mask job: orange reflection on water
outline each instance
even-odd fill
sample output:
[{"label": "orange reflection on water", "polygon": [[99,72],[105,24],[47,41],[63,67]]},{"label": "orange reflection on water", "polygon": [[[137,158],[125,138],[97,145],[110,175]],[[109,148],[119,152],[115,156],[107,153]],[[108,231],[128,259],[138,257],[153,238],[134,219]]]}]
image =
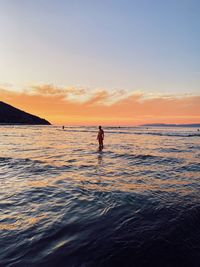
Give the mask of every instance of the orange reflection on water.
[{"label": "orange reflection on water", "polygon": [[29,181],[27,183],[28,186],[33,187],[45,187],[49,185],[52,181],[54,179],[49,180],[51,179],[45,179],[45,180]]},{"label": "orange reflection on water", "polygon": [[23,218],[23,216],[19,219],[16,221],[12,223],[0,223],[0,230],[16,230],[22,228],[26,228],[27,226],[31,226],[37,223],[44,218],[46,218],[45,214],[37,217],[31,217],[29,218],[24,216]]}]

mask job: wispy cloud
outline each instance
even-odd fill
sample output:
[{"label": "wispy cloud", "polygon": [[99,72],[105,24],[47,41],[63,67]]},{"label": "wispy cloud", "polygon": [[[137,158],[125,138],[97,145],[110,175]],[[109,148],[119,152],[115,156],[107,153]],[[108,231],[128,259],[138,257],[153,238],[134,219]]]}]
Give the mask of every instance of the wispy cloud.
[{"label": "wispy cloud", "polygon": [[72,87],[63,88],[61,87],[57,87],[53,85],[49,84],[44,85],[32,86],[32,87],[30,92],[37,95],[37,94],[45,96],[63,96],[63,98],[65,98],[69,95],[72,94],[78,96],[82,95],[86,93],[86,90],[82,88]]}]

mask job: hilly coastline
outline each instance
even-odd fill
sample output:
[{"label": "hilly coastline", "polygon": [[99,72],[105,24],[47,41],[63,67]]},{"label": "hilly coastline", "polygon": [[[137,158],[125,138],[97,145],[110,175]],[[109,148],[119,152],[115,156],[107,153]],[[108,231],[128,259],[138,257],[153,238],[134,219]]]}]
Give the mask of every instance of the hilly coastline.
[{"label": "hilly coastline", "polygon": [[30,114],[12,106],[8,104],[1,101],[0,102],[0,124],[17,124],[36,125],[51,125],[51,123],[44,119],[34,115]]},{"label": "hilly coastline", "polygon": [[149,127],[151,126],[158,127],[200,127],[200,123],[186,124],[171,124],[157,123],[154,123],[150,124],[144,124],[140,126],[144,126]]}]

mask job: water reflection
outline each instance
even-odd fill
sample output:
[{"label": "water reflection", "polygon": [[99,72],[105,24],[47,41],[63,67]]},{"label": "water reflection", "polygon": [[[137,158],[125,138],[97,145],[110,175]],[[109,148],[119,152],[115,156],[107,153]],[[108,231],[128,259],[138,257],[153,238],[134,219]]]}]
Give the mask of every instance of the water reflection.
[{"label": "water reflection", "polygon": [[[195,138],[172,137],[152,135],[134,134],[137,129],[126,129],[126,134],[108,133],[106,137],[106,147],[103,151],[99,151],[96,146],[96,142],[91,143],[91,135],[95,142],[96,133],[86,132],[85,128],[72,134],[72,129],[63,131],[59,125],[59,129],[55,127],[30,127],[26,129],[18,127],[11,131],[1,127],[1,132],[3,140],[0,161],[0,258],[1,266],[57,266],[57,256],[62,254],[63,264],[59,262],[59,266],[92,266],[88,262],[98,262],[98,266],[129,266],[130,264],[122,263],[116,264],[117,260],[133,257],[132,261],[143,259],[146,254],[146,248],[152,248],[149,253],[157,251],[156,258],[162,258],[161,251],[166,256],[166,249],[170,249],[174,260],[178,255],[182,257],[182,247],[187,253],[189,244],[193,254],[199,243],[198,237],[199,191],[199,140]],[[106,259],[106,255],[120,256],[115,262],[107,262],[99,263],[101,259]],[[173,264],[151,264],[151,266],[176,266]],[[138,248],[141,253],[137,255],[133,254]],[[144,253],[137,242],[144,246]],[[158,236],[158,249],[155,243]],[[162,246],[161,240],[167,240]],[[192,263],[188,266],[200,266]],[[160,129],[160,135],[165,130]],[[170,231],[165,231],[167,225]],[[181,252],[178,248],[181,243]],[[134,266],[143,266],[141,263]],[[188,222],[193,222],[192,227]],[[148,258],[147,263],[152,262]],[[180,129],[181,134],[184,129]]]},{"label": "water reflection", "polygon": [[96,173],[98,177],[98,182],[101,182],[103,175],[103,151],[100,151],[99,149],[97,156],[97,162],[96,169]]},{"label": "water reflection", "polygon": [[103,152],[101,151],[100,150],[97,158],[98,158],[98,165],[101,166],[103,165]]},{"label": "water reflection", "polygon": [[16,218],[18,219],[14,222],[12,222],[13,218],[12,216],[8,216],[4,218],[5,221],[9,221],[8,222],[2,223],[0,225],[0,230],[19,230],[20,228],[24,229],[32,226],[36,224],[46,217],[45,215],[39,215],[36,217],[30,217],[32,215],[29,215],[29,217],[23,215],[21,215],[21,218]]}]

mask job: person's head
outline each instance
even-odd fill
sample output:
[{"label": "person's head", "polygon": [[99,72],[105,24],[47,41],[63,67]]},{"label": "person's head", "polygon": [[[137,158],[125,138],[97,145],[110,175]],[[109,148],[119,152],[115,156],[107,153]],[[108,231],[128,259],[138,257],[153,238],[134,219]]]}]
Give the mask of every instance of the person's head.
[{"label": "person's head", "polygon": [[99,126],[99,130],[101,130],[101,126]]}]

